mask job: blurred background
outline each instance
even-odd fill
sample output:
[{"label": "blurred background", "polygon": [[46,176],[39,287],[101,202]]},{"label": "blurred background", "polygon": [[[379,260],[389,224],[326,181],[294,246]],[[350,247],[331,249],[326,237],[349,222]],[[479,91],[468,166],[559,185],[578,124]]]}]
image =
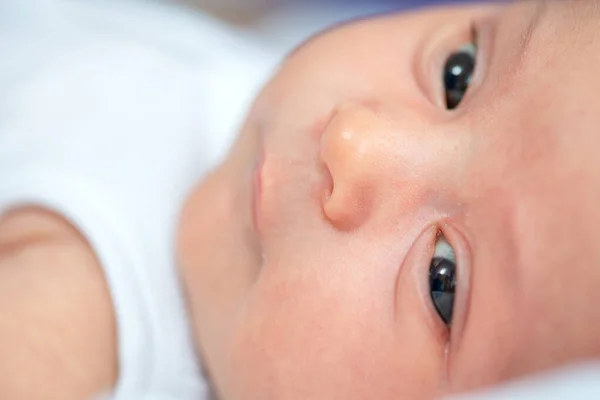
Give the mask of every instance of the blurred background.
[{"label": "blurred background", "polygon": [[297,45],[309,36],[333,24],[346,20],[384,12],[403,10],[426,5],[450,3],[456,0],[175,0],[189,6],[196,7],[217,17],[221,20],[238,28],[247,30],[249,34],[257,36],[259,40],[276,51],[285,53]]}]

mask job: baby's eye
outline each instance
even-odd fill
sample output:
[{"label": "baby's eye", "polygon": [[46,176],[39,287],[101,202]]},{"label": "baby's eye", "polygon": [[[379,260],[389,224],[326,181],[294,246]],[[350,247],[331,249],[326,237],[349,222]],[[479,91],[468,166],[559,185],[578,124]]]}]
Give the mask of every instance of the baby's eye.
[{"label": "baby's eye", "polygon": [[476,59],[476,48],[474,44],[470,44],[464,46],[454,53],[450,55],[445,64],[443,74],[444,85],[445,91],[446,105],[449,110],[453,110],[459,105],[467,91],[469,86],[475,69]]},{"label": "baby's eye", "polygon": [[453,313],[455,288],[456,284],[456,258],[453,249],[442,235],[437,240],[433,257],[430,265],[429,280],[430,290],[432,301],[438,314],[447,326],[451,326]]}]

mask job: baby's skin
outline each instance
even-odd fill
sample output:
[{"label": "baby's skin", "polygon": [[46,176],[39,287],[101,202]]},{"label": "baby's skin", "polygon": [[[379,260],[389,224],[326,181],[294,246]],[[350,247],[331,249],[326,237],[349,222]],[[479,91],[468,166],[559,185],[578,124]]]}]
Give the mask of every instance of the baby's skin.
[{"label": "baby's skin", "polygon": [[291,54],[255,103],[238,142],[225,163],[192,194],[181,220],[179,253],[200,351],[223,400],[379,399],[422,399],[483,387],[564,364],[600,355],[600,245],[600,156],[600,114],[598,66],[600,62],[599,1],[560,1],[527,1],[495,6],[475,5],[385,16],[341,26],[315,37]]},{"label": "baby's skin", "polygon": [[[198,349],[219,397],[225,400],[294,400],[425,399],[489,386],[551,368],[600,356],[600,229],[600,129],[600,78],[600,0],[531,1],[500,5],[471,5],[384,16],[337,27],[312,39],[289,56],[256,101],[227,160],[192,192],[182,213],[177,240],[177,255]],[[99,261],[85,239],[60,216],[34,207],[6,214],[0,221],[0,398],[18,399],[85,399],[114,387],[119,375],[115,313]]]}]

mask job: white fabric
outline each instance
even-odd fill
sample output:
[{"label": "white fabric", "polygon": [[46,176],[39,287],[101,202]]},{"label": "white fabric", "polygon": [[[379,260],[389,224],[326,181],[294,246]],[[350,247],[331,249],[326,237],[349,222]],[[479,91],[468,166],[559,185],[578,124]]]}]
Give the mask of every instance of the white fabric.
[{"label": "white fabric", "polygon": [[571,400],[579,400],[600,399],[600,363],[597,362],[568,367],[504,385],[487,391],[469,395],[461,396],[446,400]]},{"label": "white fabric", "polygon": [[120,376],[114,399],[203,399],[207,395],[194,352],[175,264],[173,246],[179,213],[187,193],[225,152],[255,92],[270,73],[272,61],[266,53],[238,39],[212,20],[164,5],[121,1],[45,1],[1,0],[0,9],[0,212],[27,204],[41,205],[59,212],[75,224],[91,243],[103,265],[116,311],[119,340]]},{"label": "white fabric", "polygon": [[[90,241],[104,267],[118,318],[120,379],[112,397],[117,400],[169,400],[206,399],[207,392],[195,358],[174,261],[173,244],[178,215],[187,192],[225,152],[249,102],[274,65],[270,55],[241,41],[212,20],[148,2],[137,4],[121,0],[99,2],[0,0],[0,212],[26,204],[38,204],[60,212],[75,224]],[[461,398],[471,400],[526,399],[579,399],[600,398],[600,366],[592,365],[509,385],[489,392]]]}]

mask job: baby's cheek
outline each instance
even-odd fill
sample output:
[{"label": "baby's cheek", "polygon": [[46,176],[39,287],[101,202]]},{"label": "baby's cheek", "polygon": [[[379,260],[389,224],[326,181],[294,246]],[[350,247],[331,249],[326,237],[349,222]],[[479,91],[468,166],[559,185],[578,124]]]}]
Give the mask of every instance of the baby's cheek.
[{"label": "baby's cheek", "polygon": [[[400,398],[421,399],[431,398],[437,390],[437,369],[424,340],[416,337],[423,332],[407,325],[405,331],[400,331],[386,323],[388,309],[369,299],[372,294],[371,288],[357,286],[354,281],[351,288],[345,286],[343,276],[338,275],[336,279],[317,280],[298,275],[284,275],[280,274],[264,274],[244,309],[228,350],[224,384],[224,397],[233,400],[298,400],[311,399],[346,400],[379,398],[383,400]],[[326,282],[336,282],[330,286]]]},{"label": "baby's cheek", "polygon": [[405,389],[411,393],[410,399],[429,399],[436,398],[447,391],[446,379],[447,373],[445,348],[446,338],[438,335],[427,315],[422,311],[423,305],[423,299],[417,296],[412,289],[399,287],[400,292],[397,309],[396,324],[396,348],[403,358],[402,368],[403,372],[402,378],[410,382]]}]

